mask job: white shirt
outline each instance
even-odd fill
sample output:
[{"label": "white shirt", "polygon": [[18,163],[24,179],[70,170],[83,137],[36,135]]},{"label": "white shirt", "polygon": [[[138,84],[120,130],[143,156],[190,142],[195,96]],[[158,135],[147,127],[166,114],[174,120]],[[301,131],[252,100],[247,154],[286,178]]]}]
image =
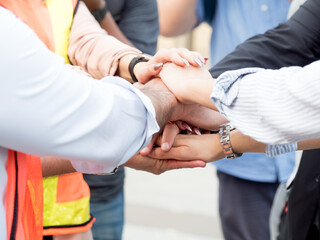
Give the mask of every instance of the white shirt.
[{"label": "white shirt", "polygon": [[[31,29],[9,11],[0,6],[0,29],[1,33],[0,46],[0,148],[5,151],[0,151],[0,195],[3,200],[6,183],[6,177],[4,173],[4,164],[6,160],[7,148],[41,156],[47,155],[60,156],[71,160],[78,171],[92,173],[111,172],[115,167],[124,163],[133,155],[149,143],[154,133],[158,131],[159,127],[155,119],[155,111],[150,99],[126,81],[115,77],[108,77],[101,81],[96,81],[89,77],[78,74],[65,65],[63,59],[49,51]],[[0,205],[0,239],[6,239],[3,205]]]},{"label": "white shirt", "polygon": [[266,151],[271,155],[293,150],[297,147],[295,143],[307,139],[320,138],[320,60],[313,63],[304,67],[289,67],[278,70],[267,70],[256,68],[250,68],[226,72],[219,77],[214,87],[211,98],[220,111],[224,115],[242,132],[247,135],[252,137],[258,141],[268,144]]}]

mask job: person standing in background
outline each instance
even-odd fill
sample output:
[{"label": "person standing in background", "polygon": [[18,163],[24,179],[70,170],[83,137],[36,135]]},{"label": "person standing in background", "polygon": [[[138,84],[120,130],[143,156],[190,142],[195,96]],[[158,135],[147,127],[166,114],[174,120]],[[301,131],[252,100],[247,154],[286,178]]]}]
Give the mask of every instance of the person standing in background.
[{"label": "person standing in background", "polygon": [[[294,167],[294,152],[272,158],[267,158],[265,154],[247,153],[237,159],[224,159],[215,163],[219,180],[219,209],[222,227],[225,239],[230,240],[240,239],[247,240],[264,239],[269,240],[270,236],[269,229],[269,215],[275,193],[280,182],[286,182]],[[262,0],[219,0],[215,1],[209,0],[177,0],[173,1],[165,0],[158,0],[160,29],[161,34],[167,36],[175,36],[190,31],[201,22],[206,21],[212,26],[211,51],[211,63],[214,65],[248,38],[257,34],[261,34],[285,21],[290,3],[288,0],[274,0],[270,1]]]},{"label": "person standing in background", "polygon": [[[85,0],[85,2],[101,26],[111,35],[128,45],[134,46],[144,53],[151,55],[155,54],[157,47],[157,41],[159,33],[159,28],[157,4],[156,0],[100,0],[102,1]],[[84,175],[84,178],[88,184],[91,192],[90,205],[91,214],[97,219],[92,228],[94,240],[121,240],[122,236],[124,221],[124,182],[125,172],[124,167],[119,167],[119,170],[113,175],[102,176],[94,175]]]}]

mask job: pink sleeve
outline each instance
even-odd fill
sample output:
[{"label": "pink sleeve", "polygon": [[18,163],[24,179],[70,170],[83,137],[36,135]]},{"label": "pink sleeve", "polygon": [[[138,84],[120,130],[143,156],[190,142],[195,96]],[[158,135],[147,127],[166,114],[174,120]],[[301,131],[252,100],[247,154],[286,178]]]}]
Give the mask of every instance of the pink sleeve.
[{"label": "pink sleeve", "polygon": [[80,1],[77,11],[74,18],[71,30],[68,51],[69,58],[72,64],[80,66],[83,68],[96,79],[100,79],[105,76],[110,75],[115,75],[118,68],[119,59],[128,54],[141,54],[141,51],[124,44],[113,37],[108,35],[100,26],[91,14],[83,2]]}]

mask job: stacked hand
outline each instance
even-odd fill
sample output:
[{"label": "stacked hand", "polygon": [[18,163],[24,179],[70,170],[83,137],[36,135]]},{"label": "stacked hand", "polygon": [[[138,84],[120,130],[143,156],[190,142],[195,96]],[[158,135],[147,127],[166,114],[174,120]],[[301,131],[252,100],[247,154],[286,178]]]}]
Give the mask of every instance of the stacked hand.
[{"label": "stacked hand", "polygon": [[161,49],[147,62],[142,62],[136,65],[134,69],[135,75],[140,83],[144,84],[154,77],[158,75],[162,70],[164,64],[168,63],[172,63],[176,66],[178,66],[182,68],[192,66],[196,68],[201,67],[205,65],[206,61],[201,55],[201,54],[196,52],[192,52],[186,49],[182,48],[177,49],[173,48],[171,49]]},{"label": "stacked hand", "polygon": [[[219,126],[227,121],[220,113],[214,110],[215,108],[209,99],[211,94],[214,82],[207,70],[200,65],[193,67],[197,61],[187,65],[181,64],[167,63],[159,70],[161,79],[157,78],[150,81],[143,85],[139,84],[135,85],[151,99],[156,111],[157,121],[161,128],[160,133],[156,134],[150,144],[137,155],[130,160],[126,165],[137,169],[141,169],[158,174],[171,169],[197,167],[204,167],[205,163],[220,159],[224,156],[220,143],[219,138],[216,134],[206,134],[200,135],[198,128],[206,130],[217,130]],[[184,130],[197,135],[186,135],[178,134]],[[191,52],[188,59],[192,58],[194,53]],[[203,86],[206,86],[206,92],[202,92]]]}]

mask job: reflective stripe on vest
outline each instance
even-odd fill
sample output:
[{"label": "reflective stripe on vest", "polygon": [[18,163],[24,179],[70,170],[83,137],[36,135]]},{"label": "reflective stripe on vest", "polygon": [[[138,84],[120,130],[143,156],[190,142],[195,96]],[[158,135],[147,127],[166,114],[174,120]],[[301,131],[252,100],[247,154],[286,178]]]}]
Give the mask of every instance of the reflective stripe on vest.
[{"label": "reflective stripe on vest", "polygon": [[89,203],[90,199],[90,191],[88,186],[84,180],[82,174],[78,173],[71,173],[52,177],[44,178],[44,213],[43,224],[44,228],[43,233],[45,235],[49,235],[68,234],[85,231],[91,228],[93,222],[90,213]]}]

